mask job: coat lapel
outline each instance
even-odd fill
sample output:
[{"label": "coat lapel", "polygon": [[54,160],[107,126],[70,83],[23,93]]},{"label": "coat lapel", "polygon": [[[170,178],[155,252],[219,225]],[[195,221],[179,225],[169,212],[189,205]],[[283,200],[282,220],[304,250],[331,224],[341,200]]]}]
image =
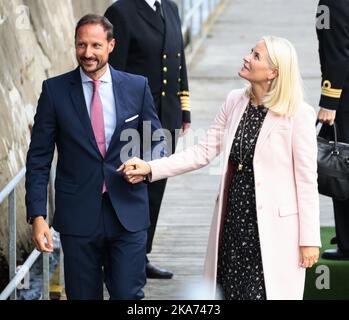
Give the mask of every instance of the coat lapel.
[{"label": "coat lapel", "polygon": [[89,141],[99,154],[100,154],[94,135],[89,115],[88,114],[87,108],[84,96],[82,85],[82,81],[80,75],[79,66],[75,71],[73,78],[71,82],[72,88],[71,93],[71,98],[73,102],[74,107],[77,113],[82,125],[86,132]]},{"label": "coat lapel", "polygon": [[[228,134],[225,157],[226,163],[230,154],[230,150],[239,124],[241,120],[243,114],[247,106],[249,99],[246,95],[243,94],[240,99],[237,105],[235,106],[236,112],[234,112],[232,116]],[[274,112],[268,111],[264,121],[256,143],[255,153],[258,153],[261,149],[271,131],[278,123],[283,117],[277,116]]]},{"label": "coat lapel", "polygon": [[228,136],[225,148],[225,163],[228,163],[228,159],[230,154],[231,147],[233,143],[238,126],[241,120],[243,114],[247,106],[249,100],[247,96],[244,94],[242,94],[237,104],[236,105],[231,118],[229,127]]},{"label": "coat lapel", "polygon": [[163,17],[164,15],[164,21],[165,25],[169,18],[168,12],[170,11],[168,10],[171,10],[169,6],[167,1],[163,0],[161,2]]},{"label": "coat lapel", "polygon": [[[137,0],[137,9],[140,16],[148,23],[152,26],[158,31],[162,34],[165,34],[164,25],[158,22],[154,17],[155,17],[155,13],[144,0]],[[164,12],[167,10],[163,10]],[[165,19],[166,21],[166,16]]]},{"label": "coat lapel", "polygon": [[261,130],[257,139],[255,151],[255,154],[259,152],[260,151],[268,136],[272,130],[278,123],[282,118],[281,116],[277,116],[274,112],[270,111],[269,110],[267,114],[265,117]]}]

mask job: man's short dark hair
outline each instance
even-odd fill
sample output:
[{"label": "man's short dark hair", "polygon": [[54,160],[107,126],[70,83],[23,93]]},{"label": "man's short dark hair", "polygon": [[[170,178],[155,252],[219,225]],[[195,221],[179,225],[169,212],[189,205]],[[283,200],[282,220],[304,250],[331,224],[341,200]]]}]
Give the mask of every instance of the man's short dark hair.
[{"label": "man's short dark hair", "polygon": [[114,38],[114,33],[113,26],[110,22],[106,17],[94,14],[87,14],[80,19],[76,26],[75,31],[75,39],[76,41],[78,29],[83,26],[85,25],[92,24],[101,25],[103,28],[106,33],[107,31],[107,40],[110,41]]}]

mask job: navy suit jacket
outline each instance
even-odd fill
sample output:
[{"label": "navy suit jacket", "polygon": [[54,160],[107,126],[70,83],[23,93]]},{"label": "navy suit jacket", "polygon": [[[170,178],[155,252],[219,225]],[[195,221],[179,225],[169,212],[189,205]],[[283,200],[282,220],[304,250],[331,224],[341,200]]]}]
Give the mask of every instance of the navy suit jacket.
[{"label": "navy suit jacket", "polygon": [[[36,112],[31,141],[27,157],[26,188],[26,202],[28,218],[46,214],[47,206],[47,188],[51,165],[56,145],[58,153],[55,186],[55,212],[53,220],[53,228],[63,234],[85,236],[90,235],[96,229],[101,210],[103,180],[105,179],[111,202],[122,225],[130,232],[135,232],[148,228],[150,224],[149,215],[147,186],[144,182],[134,185],[128,183],[123,179],[123,174],[115,171],[125,159],[120,158],[121,150],[129,149],[130,139],[120,139],[123,129],[134,129],[139,132],[142,142],[143,128],[143,121],[151,121],[151,132],[162,128],[157,116],[152,97],[146,78],[118,71],[111,69],[116,108],[116,128],[104,159],[98,149],[85,102],[79,68],[72,72],[44,81]],[[149,144],[150,148],[160,148],[164,141],[156,141]],[[139,144],[139,139],[133,139],[131,143]]]}]

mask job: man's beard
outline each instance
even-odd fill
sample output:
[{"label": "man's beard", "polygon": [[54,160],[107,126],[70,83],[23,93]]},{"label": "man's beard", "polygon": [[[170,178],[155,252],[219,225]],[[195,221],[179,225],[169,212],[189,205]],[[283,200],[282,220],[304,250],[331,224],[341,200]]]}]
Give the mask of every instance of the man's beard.
[{"label": "man's beard", "polygon": [[[96,59],[80,59],[79,61],[79,65],[83,70],[85,73],[89,73],[94,74],[103,69],[108,62],[106,61],[100,61]],[[90,61],[88,60],[97,61],[97,65],[95,69],[91,71],[86,70],[83,64],[83,61]]]}]

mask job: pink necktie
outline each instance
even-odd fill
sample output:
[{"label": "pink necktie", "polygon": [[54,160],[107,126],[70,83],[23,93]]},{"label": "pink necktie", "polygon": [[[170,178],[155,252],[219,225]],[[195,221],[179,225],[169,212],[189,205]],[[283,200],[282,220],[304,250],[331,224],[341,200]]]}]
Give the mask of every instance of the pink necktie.
[{"label": "pink necktie", "polygon": [[[91,122],[96,141],[98,146],[99,150],[103,157],[105,157],[106,152],[105,131],[104,122],[103,107],[101,99],[99,94],[100,80],[96,80],[92,82],[94,87],[91,108]],[[107,191],[106,185],[104,179],[102,193]]]}]

